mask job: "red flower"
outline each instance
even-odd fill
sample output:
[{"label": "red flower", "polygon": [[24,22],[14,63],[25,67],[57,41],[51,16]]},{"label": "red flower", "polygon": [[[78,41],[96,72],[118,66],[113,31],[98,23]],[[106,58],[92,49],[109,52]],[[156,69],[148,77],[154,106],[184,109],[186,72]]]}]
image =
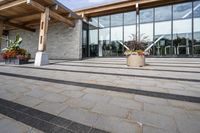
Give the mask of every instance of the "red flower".
[{"label": "red flower", "polygon": [[4,59],[7,59],[16,58],[20,60],[29,60],[31,57],[30,52],[29,54],[26,50],[22,49],[19,49],[10,51],[9,50],[5,51],[1,54]]},{"label": "red flower", "polygon": [[4,59],[15,58],[16,58],[17,54],[17,52],[15,51],[5,51],[2,55]]}]

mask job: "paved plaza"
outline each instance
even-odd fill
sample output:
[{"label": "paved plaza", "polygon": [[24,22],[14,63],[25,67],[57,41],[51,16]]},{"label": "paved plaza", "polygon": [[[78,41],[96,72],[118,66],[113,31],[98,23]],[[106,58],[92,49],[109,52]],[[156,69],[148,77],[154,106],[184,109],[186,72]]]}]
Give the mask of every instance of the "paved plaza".
[{"label": "paved plaza", "polygon": [[[54,132],[63,133],[61,132],[74,133],[104,133],[108,132],[117,133],[200,133],[200,60],[197,58],[148,58],[146,67],[139,68],[131,68],[127,67],[125,58],[93,58],[79,61],[61,60],[51,60],[49,65],[41,67],[34,67],[34,64],[20,65],[22,66],[0,64],[0,133],[31,133]],[[42,125],[38,125],[34,120],[39,122]]]}]

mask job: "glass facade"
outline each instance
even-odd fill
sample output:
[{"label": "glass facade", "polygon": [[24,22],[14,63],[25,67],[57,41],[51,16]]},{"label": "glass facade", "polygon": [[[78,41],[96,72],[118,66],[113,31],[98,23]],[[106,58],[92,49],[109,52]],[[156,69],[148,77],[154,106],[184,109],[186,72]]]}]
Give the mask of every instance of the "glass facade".
[{"label": "glass facade", "polygon": [[192,53],[192,4],[190,1],[189,3],[185,3],[179,4],[173,6],[173,47],[177,49],[176,50],[173,54],[173,55],[182,56],[190,56]]},{"label": "glass facade", "polygon": [[123,14],[121,13],[122,14],[117,14],[111,15],[111,54],[108,55],[111,56],[122,56],[123,54],[123,46],[119,44],[119,40],[121,43],[123,40]]},{"label": "glass facade", "polygon": [[188,2],[176,4],[157,7],[150,8],[146,9],[141,9],[139,15],[139,19],[138,24],[136,18],[136,12],[134,11],[127,12],[115,14],[90,18],[89,25],[89,45],[88,49],[90,57],[99,56],[99,57],[112,56],[123,56],[124,50],[125,50],[119,42],[126,42],[132,40],[133,36],[136,34],[141,41],[143,37],[147,37],[147,41],[146,46],[150,45],[159,38],[161,38],[150,50],[150,55],[157,57],[200,57],[200,1],[199,1]]},{"label": "glass facade", "polygon": [[172,6],[165,6],[163,7],[159,7],[155,8],[155,27],[154,40],[156,40],[161,36],[163,36],[163,38],[154,46],[152,55],[161,56],[168,56],[170,55],[172,50],[176,51],[174,47],[171,48],[172,44],[172,35],[171,37],[172,29],[172,25],[171,21],[172,17]]},{"label": "glass facade", "polygon": [[123,29],[124,27],[124,31],[123,34],[124,32],[123,38],[124,40],[122,41],[126,42],[131,40],[132,39],[132,35],[135,35],[136,33],[136,21],[137,23],[136,17],[136,13],[134,12],[128,12],[124,13],[124,24]]},{"label": "glass facade", "polygon": [[[139,22],[139,33],[138,37],[140,41],[144,41],[148,41],[147,42],[146,46],[150,45],[153,41],[153,22],[154,12],[152,8],[151,9],[147,9],[143,10],[140,11]],[[151,54],[153,53],[152,49],[150,50]],[[143,38],[147,38],[144,40],[143,39]]]},{"label": "glass facade", "polygon": [[193,45],[194,43],[193,48],[193,52],[194,56],[200,56],[200,1],[197,1],[193,3],[193,18],[194,16],[193,23]]},{"label": "glass facade", "polygon": [[108,56],[109,52],[108,54],[107,52],[112,50],[110,42],[110,16],[101,16],[103,17],[99,17],[99,55],[100,57],[104,56]]},{"label": "glass facade", "polygon": [[88,53],[89,57],[94,57],[98,56],[98,46],[99,48],[98,41],[98,28],[99,30],[98,25],[98,18],[92,18],[91,20],[90,18],[89,25],[89,46]]}]

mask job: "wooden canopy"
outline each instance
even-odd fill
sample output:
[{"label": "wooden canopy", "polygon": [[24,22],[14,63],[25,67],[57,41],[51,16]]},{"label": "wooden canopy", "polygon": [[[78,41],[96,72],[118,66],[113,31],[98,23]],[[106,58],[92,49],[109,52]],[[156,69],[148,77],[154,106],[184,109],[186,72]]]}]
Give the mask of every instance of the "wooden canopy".
[{"label": "wooden canopy", "polygon": [[119,13],[129,11],[135,10],[136,3],[139,3],[139,8],[142,9],[152,7],[165,5],[169,4],[182,2],[188,0],[126,0],[124,1],[111,4],[101,5],[103,6],[94,7],[77,11],[76,13],[85,17],[86,18],[98,16],[111,14],[115,13]]},{"label": "wooden canopy", "polygon": [[39,25],[40,23],[41,18],[41,14],[43,11],[44,13],[46,8],[49,8],[49,12],[50,22],[62,22],[71,27],[75,27],[75,19],[79,19],[80,17],[75,13],[60,3],[55,0],[1,0],[0,3],[0,19],[4,24],[3,29],[5,30],[9,30],[13,29],[18,28],[34,32],[35,30],[32,25]]}]

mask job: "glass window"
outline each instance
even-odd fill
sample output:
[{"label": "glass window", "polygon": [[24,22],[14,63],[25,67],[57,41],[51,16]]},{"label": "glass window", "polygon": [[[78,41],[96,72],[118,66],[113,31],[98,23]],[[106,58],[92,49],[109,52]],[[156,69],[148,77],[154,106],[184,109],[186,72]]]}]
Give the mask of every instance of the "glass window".
[{"label": "glass window", "polygon": [[188,3],[186,3],[178,4],[173,6],[173,17],[174,21],[176,19],[185,19],[193,17],[192,16],[192,2]]},{"label": "glass window", "polygon": [[[179,56],[188,56],[192,55],[192,49],[193,47],[193,54],[200,57],[200,0],[195,0],[182,3],[152,8],[140,10],[140,14],[137,21],[141,23],[138,26],[138,38],[142,38],[142,36],[147,36],[147,45],[151,44],[154,41],[163,35],[163,38],[150,50],[150,54],[155,55],[162,56],[166,56],[172,54]],[[121,41],[126,42],[132,40],[132,35],[136,35],[136,13],[137,12],[133,11],[128,12],[97,17],[92,17],[89,21],[89,45],[90,53],[97,56],[117,56],[123,54],[123,47],[116,42]],[[192,21],[193,23],[193,36],[194,38],[192,47]],[[194,13],[192,11],[192,6],[193,8]],[[153,23],[155,18],[155,23]],[[194,16],[194,18],[191,17]]]},{"label": "glass window", "polygon": [[95,18],[91,18],[89,21],[89,25],[90,23],[89,28],[92,29],[97,29],[98,27],[98,18],[96,16]]},{"label": "glass window", "polygon": [[123,31],[123,27],[112,27],[111,30],[111,40],[114,41],[123,41],[122,37]]},{"label": "glass window", "polygon": [[110,16],[101,16],[103,17],[99,17],[99,27],[102,28],[110,27]]},{"label": "glass window", "polygon": [[140,23],[146,23],[154,21],[153,20],[153,9],[144,9],[146,10],[141,10],[140,13]]},{"label": "glass window", "polygon": [[116,56],[123,55],[123,47],[119,42],[119,41],[122,42],[123,40],[123,27],[112,27],[111,30],[111,54],[112,56]]},{"label": "glass window", "polygon": [[188,56],[192,54],[191,52],[192,42],[192,21],[191,17],[192,9],[192,2],[188,3],[185,3],[174,5],[173,12],[174,19],[173,24],[173,47],[177,48],[176,49],[173,54],[179,56]]},{"label": "glass window", "polygon": [[132,35],[136,35],[136,25],[127,25],[129,26],[124,26],[124,42],[131,41],[132,39]]},{"label": "glass window", "polygon": [[[140,36],[138,36],[140,41],[142,41],[146,43],[145,46],[146,47],[152,43],[153,41],[153,23],[147,23],[143,24],[140,24]],[[150,50],[150,54],[152,54],[152,50]],[[147,39],[144,39],[145,38]]]},{"label": "glass window", "polygon": [[140,35],[141,37],[139,38],[142,38],[142,36],[146,36],[148,41],[151,42],[153,41],[153,23],[147,23],[145,24],[141,24],[140,27]]},{"label": "glass window", "polygon": [[194,1],[194,10],[193,8],[194,12],[194,17],[200,17],[200,1],[196,1],[195,3]]},{"label": "glass window", "polygon": [[124,25],[132,25],[136,24],[136,12],[134,11],[132,12],[130,12],[124,13]]},{"label": "glass window", "polygon": [[[171,21],[164,21],[160,22],[156,22],[155,25],[155,41],[162,36],[162,40],[161,38],[160,41],[158,41],[154,48],[153,55],[164,56],[169,55],[171,54],[171,46],[172,42],[171,33]],[[176,49],[174,46],[172,49],[174,51],[176,51]]]},{"label": "glass window", "polygon": [[116,15],[111,15],[111,26],[122,26],[123,24],[123,14],[114,14]]},{"label": "glass window", "polygon": [[89,52],[88,52],[90,57],[93,57],[98,56],[98,17],[94,17],[96,18],[91,18],[89,22],[89,30],[90,28],[89,33]]},{"label": "glass window", "polygon": [[133,39],[132,36],[135,35],[136,35],[136,12],[134,11],[130,12],[128,12],[124,13],[124,42],[127,42],[132,40]]},{"label": "glass window", "polygon": [[83,34],[82,43],[82,57],[87,57],[87,30],[83,30]]},{"label": "glass window", "polygon": [[93,57],[98,56],[98,30],[97,29],[95,30],[89,30],[89,53],[90,57]]},{"label": "glass window", "polygon": [[87,44],[87,30],[83,30],[83,43],[82,41],[83,45]]},{"label": "glass window", "polygon": [[[155,32],[154,41],[155,41],[162,36],[162,40],[161,38],[157,43],[152,49],[151,54],[154,55],[161,56],[165,56],[171,54],[171,46],[172,42],[171,37],[171,27],[172,7],[170,6],[165,6],[161,7],[155,8]],[[176,51],[176,48],[172,48],[172,49]]]},{"label": "glass window", "polygon": [[195,3],[194,1],[194,7],[193,5],[194,9],[193,8],[194,12],[194,44],[193,49],[194,47],[193,52],[194,50],[194,55],[196,55],[200,56],[200,1],[196,1]]},{"label": "glass window", "polygon": [[89,34],[90,34],[89,42],[91,46],[92,45],[98,44],[98,30],[90,30]]},{"label": "glass window", "polygon": [[104,51],[110,51],[111,50],[110,41],[110,28],[105,28],[103,29],[99,29],[99,56],[105,56],[108,54]]},{"label": "glass window", "polygon": [[[144,41],[146,42],[145,46],[146,44],[146,47],[153,42],[153,9],[144,9],[146,10],[141,10],[140,13],[140,22],[139,31],[140,29],[138,37],[140,41]],[[146,38],[145,40],[143,39]]]},{"label": "glass window", "polygon": [[99,40],[103,40],[107,42],[109,42],[110,38],[110,28],[106,28],[102,29],[99,29]]},{"label": "glass window", "polygon": [[172,10],[172,6],[163,6],[165,7],[161,7],[155,8],[155,21],[160,21],[171,20],[172,13],[171,8]]}]

